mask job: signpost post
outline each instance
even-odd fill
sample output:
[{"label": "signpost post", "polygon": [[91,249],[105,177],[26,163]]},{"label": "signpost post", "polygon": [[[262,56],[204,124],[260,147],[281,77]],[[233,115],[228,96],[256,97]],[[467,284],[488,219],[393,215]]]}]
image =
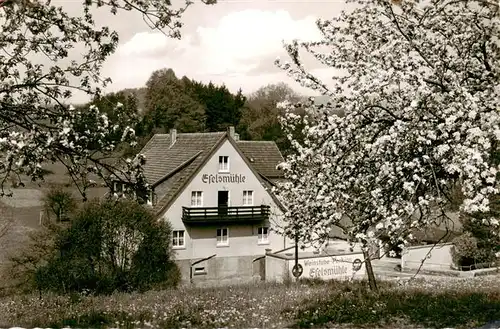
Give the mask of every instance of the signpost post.
[{"label": "signpost post", "polygon": [[296,279],[297,282],[300,276],[301,276],[303,272],[303,268],[298,262],[298,241],[299,243],[298,234],[297,232],[295,235],[295,263],[292,269],[292,273],[293,275]]}]

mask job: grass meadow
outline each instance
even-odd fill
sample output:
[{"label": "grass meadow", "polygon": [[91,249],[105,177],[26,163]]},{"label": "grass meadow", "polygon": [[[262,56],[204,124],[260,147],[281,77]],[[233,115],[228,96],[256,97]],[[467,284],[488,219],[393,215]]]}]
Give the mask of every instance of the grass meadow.
[{"label": "grass meadow", "polygon": [[144,293],[118,294],[107,296],[86,296],[80,295],[60,296],[44,294],[40,300],[39,295],[18,295],[0,298],[0,327],[22,326],[26,327],[147,328],[323,328],[473,328],[493,320],[500,320],[500,276],[487,276],[470,279],[453,279],[415,280],[408,282],[381,282],[379,293],[369,293],[366,282],[308,282],[284,284],[274,284],[268,283],[217,288],[182,288]]},{"label": "grass meadow", "polygon": [[[185,287],[169,290],[127,294],[119,293],[107,296],[89,296],[78,294],[63,296],[48,294],[14,295],[0,297],[0,327],[89,328],[329,328],[351,329],[356,328],[414,329],[421,328],[471,328],[478,327],[490,321],[500,320],[500,275],[466,279],[453,278],[417,279],[410,282],[379,282],[380,290],[377,294],[370,292],[366,282],[323,282],[313,281],[284,284],[265,283],[218,288],[195,288]],[[50,168],[55,174],[49,175],[47,183],[63,185],[69,183],[61,168]],[[36,184],[30,183],[26,188],[41,188]]]}]

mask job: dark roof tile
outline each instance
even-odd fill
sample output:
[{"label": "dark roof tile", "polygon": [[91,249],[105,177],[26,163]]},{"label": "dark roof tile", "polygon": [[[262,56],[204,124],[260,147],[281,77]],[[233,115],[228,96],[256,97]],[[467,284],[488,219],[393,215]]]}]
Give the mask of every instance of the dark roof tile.
[{"label": "dark roof tile", "polygon": [[194,161],[184,168],[178,172],[173,175],[158,187],[164,192],[157,196],[159,197],[157,204],[154,207],[155,211],[159,212],[166,206],[182,191],[183,187],[189,178],[195,173],[197,169],[203,161],[204,157],[200,155]]},{"label": "dark roof tile", "polygon": [[[177,133],[175,144],[171,145],[171,134],[155,134],[140,152],[146,156],[146,164],[143,169],[148,182],[154,186],[158,201],[154,207],[156,212],[160,212],[172,202],[183,189],[188,180],[194,175],[212,153],[213,149],[227,136],[227,132],[217,132],[213,133]],[[275,167],[284,160],[274,141],[236,141],[236,146],[247,159],[251,166],[260,174],[267,178],[283,178],[282,172]]]},{"label": "dark roof tile", "polygon": [[169,134],[158,134],[154,135],[141,152],[146,158],[146,163],[144,170],[146,178],[150,184],[154,184],[164,177],[169,174],[194,157],[200,152],[211,148],[224,136],[224,132],[216,133],[178,133],[175,142],[171,147],[171,139]]},{"label": "dark roof tile", "polygon": [[283,172],[277,169],[277,165],[284,161],[280,151],[274,141],[237,141],[237,145],[253,166],[260,174],[268,178],[274,178],[283,177]]}]

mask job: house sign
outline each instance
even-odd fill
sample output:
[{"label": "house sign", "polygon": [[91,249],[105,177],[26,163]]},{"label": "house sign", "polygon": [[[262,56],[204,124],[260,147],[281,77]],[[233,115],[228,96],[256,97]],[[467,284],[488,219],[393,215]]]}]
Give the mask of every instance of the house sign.
[{"label": "house sign", "polygon": [[239,174],[203,174],[201,179],[203,183],[213,184],[214,183],[234,183],[238,184],[241,183],[245,183],[246,177],[245,175]]},{"label": "house sign", "polygon": [[355,274],[359,275],[364,273],[364,267],[362,262],[358,255],[346,255],[342,256],[321,257],[310,259],[305,259],[299,260],[299,264],[303,266],[303,272],[304,276],[309,278],[330,279],[350,279]]}]

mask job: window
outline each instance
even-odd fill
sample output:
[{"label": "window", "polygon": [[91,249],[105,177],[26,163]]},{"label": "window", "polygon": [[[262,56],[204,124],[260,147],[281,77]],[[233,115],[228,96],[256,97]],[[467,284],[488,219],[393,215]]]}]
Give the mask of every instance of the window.
[{"label": "window", "polygon": [[195,267],[193,273],[193,275],[206,275],[207,273],[205,269],[205,267]]},{"label": "window", "polygon": [[191,198],[191,206],[194,207],[201,207],[203,204],[203,195],[202,191],[192,191]]},{"label": "window", "polygon": [[229,172],[229,157],[227,156],[219,156],[219,172]]},{"label": "window", "polygon": [[258,244],[265,244],[269,243],[268,237],[269,235],[269,228],[267,227],[259,227],[258,230]]},{"label": "window", "polygon": [[226,228],[221,228],[217,229],[217,246],[226,246],[229,244],[228,241],[228,229]]},{"label": "window", "polygon": [[173,233],[173,237],[172,244],[173,248],[181,248],[185,247],[184,230],[174,230]]},{"label": "window", "polygon": [[121,196],[124,198],[128,197],[127,196],[128,191],[129,193],[129,187],[124,183],[122,183],[121,186]]},{"label": "window", "polygon": [[124,183],[118,182],[113,182],[113,193],[121,194],[125,193],[126,189],[126,187]]},{"label": "window", "polygon": [[147,201],[146,201],[148,205],[153,205],[154,203],[154,193],[151,189],[151,192],[150,190],[147,196]]},{"label": "window", "polygon": [[253,191],[251,190],[245,190],[247,191],[243,191],[243,206],[253,206]]}]

